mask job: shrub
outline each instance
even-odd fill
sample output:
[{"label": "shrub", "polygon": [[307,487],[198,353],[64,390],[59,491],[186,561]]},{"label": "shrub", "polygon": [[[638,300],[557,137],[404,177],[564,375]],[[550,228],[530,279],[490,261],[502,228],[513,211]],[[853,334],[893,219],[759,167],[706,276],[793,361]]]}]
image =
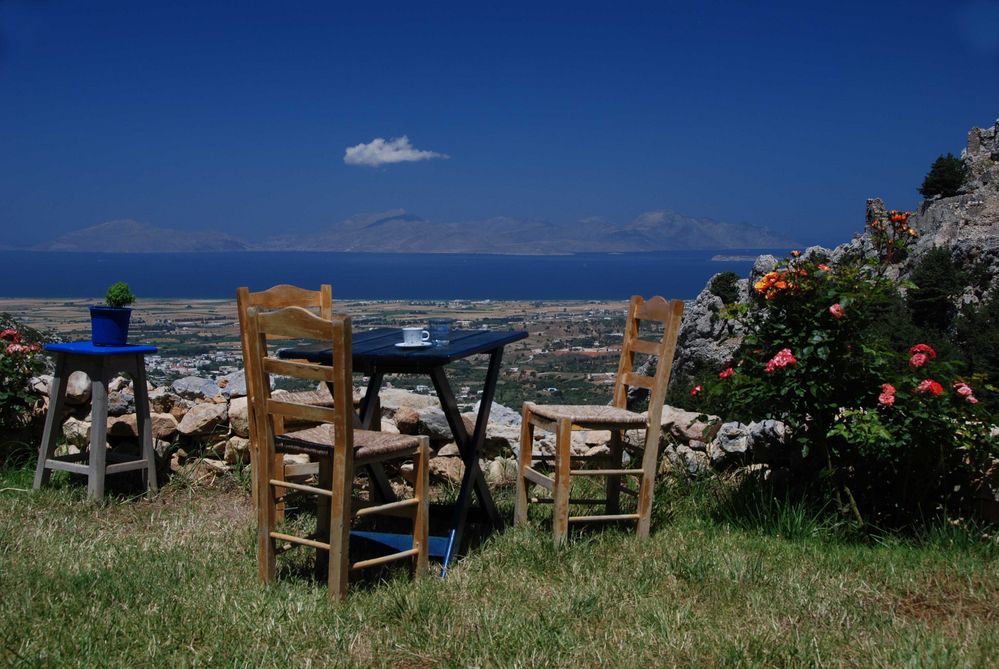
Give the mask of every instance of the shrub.
[{"label": "shrub", "polygon": [[108,306],[119,308],[126,307],[134,303],[136,299],[134,295],[131,291],[127,283],[123,282],[117,282],[110,286],[105,297],[105,301]]},{"label": "shrub", "polygon": [[999,386],[999,291],[995,291],[986,299],[977,305],[965,309],[956,322],[956,340],[974,373],[991,392],[983,396],[983,404],[992,412],[999,411],[999,399],[996,395],[996,386]]},{"label": "shrub", "polygon": [[789,258],[754,285],[754,301],[743,322],[747,333],[731,364],[699,382],[695,400],[707,411],[745,422],[774,417],[792,428],[798,448],[792,453],[767,454],[769,465],[793,468],[796,482],[825,492],[861,524],[873,519],[880,524],[901,523],[948,500],[956,485],[964,489],[993,451],[978,396],[986,389],[974,387],[957,366],[919,339],[899,345],[899,333],[885,327],[887,319],[906,320],[898,283],[885,276],[885,258],[904,256],[910,235],[902,229],[908,216],[894,213],[901,235],[884,237],[891,252],[871,261],[847,260],[834,269],[814,259]]},{"label": "shrub", "polygon": [[44,362],[38,354],[44,336],[31,328],[26,328],[6,314],[0,314],[0,376],[0,429],[6,430],[19,428],[30,418],[36,398],[30,391],[29,384],[30,378],[42,372],[44,368]]},{"label": "shrub", "polygon": [[935,196],[950,197],[957,195],[962,187],[966,176],[966,167],[961,159],[949,153],[937,157],[918,191],[927,199]]},{"label": "shrub", "polygon": [[944,332],[951,328],[957,311],[954,301],[960,294],[967,283],[967,277],[954,262],[950,250],[942,247],[935,247],[926,253],[913,268],[910,279],[914,286],[906,294],[906,301],[912,316],[913,323],[917,326]]},{"label": "shrub", "polygon": [[717,274],[710,282],[708,288],[710,292],[721,299],[724,305],[729,305],[738,301],[739,297],[737,284],[739,280],[739,276],[735,272],[727,271]]}]

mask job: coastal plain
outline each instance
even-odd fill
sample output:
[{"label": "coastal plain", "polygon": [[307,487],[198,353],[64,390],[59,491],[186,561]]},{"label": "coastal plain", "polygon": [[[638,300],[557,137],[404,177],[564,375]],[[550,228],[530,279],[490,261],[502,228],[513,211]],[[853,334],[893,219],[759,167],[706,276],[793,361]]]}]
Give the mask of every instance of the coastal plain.
[{"label": "coastal plain", "polygon": [[[334,311],[350,314],[355,331],[378,327],[424,326],[432,317],[451,317],[455,329],[505,329],[529,331],[529,337],[506,347],[496,401],[516,409],[526,399],[566,402],[609,402],[616,370],[627,300],[612,301],[382,300],[334,300]],[[242,368],[235,300],[174,298],[170,299],[142,299],[133,310],[130,341],[157,345],[160,354],[148,360],[150,379],[159,384],[190,375],[213,377]],[[90,339],[89,306],[100,301],[96,299],[0,298],[0,312],[7,312],[25,324],[63,341]],[[461,403],[473,404],[485,373],[486,359],[480,355],[448,365],[448,375]],[[393,386],[432,394],[428,380],[418,376],[391,375],[387,380]]]}]

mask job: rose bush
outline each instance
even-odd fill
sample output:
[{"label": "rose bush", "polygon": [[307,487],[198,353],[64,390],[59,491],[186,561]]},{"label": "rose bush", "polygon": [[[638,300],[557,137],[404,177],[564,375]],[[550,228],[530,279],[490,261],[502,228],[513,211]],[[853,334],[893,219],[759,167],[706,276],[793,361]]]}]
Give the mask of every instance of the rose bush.
[{"label": "rose bush", "polygon": [[830,495],[861,524],[871,519],[880,524],[905,522],[914,513],[930,513],[935,505],[955,502],[953,491],[969,490],[969,483],[986,468],[996,452],[988,430],[988,418],[978,405],[972,379],[964,377],[956,361],[945,359],[929,344],[917,341],[898,347],[901,328],[886,327],[885,323],[898,317],[897,306],[904,303],[900,291],[911,286],[886,278],[885,266],[904,257],[914,233],[905,213],[891,212],[887,222],[872,221],[868,231],[874,243],[875,258],[852,258],[830,268],[826,258],[794,253],[754,284],[751,307],[742,315],[746,334],[733,360],[698,383],[690,403],[707,412],[746,422],[771,418],[781,420],[793,430],[795,448],[785,452],[766,452],[767,465],[793,470],[792,480]]},{"label": "rose bush", "polygon": [[21,427],[29,417],[37,397],[29,391],[29,378],[42,372],[44,368],[44,361],[40,355],[42,335],[30,328],[26,328],[4,314],[0,314],[0,430]]}]

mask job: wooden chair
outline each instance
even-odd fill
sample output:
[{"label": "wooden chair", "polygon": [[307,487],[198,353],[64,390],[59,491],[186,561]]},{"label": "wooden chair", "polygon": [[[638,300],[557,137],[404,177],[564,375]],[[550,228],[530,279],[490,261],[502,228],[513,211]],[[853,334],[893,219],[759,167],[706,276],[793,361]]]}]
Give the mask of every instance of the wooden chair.
[{"label": "wooden chair", "polygon": [[[241,334],[241,343],[244,362],[249,360],[246,335],[247,329],[246,321],[248,308],[255,307],[261,310],[274,310],[293,306],[316,310],[323,319],[332,318],[332,289],[330,284],[322,284],[319,291],[309,290],[286,284],[281,284],[260,292],[251,292],[245,286],[237,289],[237,309]],[[284,466],[283,456],[279,456],[274,465],[275,473],[278,478],[306,476],[319,473],[317,463]],[[284,398],[288,401],[319,406],[332,406],[332,395],[318,390],[293,393]],[[255,433],[255,425],[252,412],[254,408],[248,404],[248,411],[251,460],[256,461],[258,439]],[[284,431],[283,420],[278,416],[276,427],[279,433]],[[255,486],[252,498],[257,499]],[[247,378],[250,370],[246,370]]]},{"label": "wooden chair", "polygon": [[[417,577],[427,572],[428,542],[429,480],[428,476],[429,440],[424,436],[410,436],[354,429],[352,398],[351,325],[349,317],[337,315],[328,320],[295,306],[265,313],[252,306],[246,312],[248,357],[245,361],[249,394],[260,456],[253,468],[258,498],[258,574],[264,582],[275,578],[276,541],[306,545],[328,552],[327,577],[332,600],[346,595],[349,570],[412,557]],[[412,548],[351,564],[347,558],[352,517],[379,513],[413,517]],[[351,499],[355,466],[399,458],[413,458],[415,473],[414,497],[379,505]],[[301,537],[279,530],[277,491],[285,488],[318,496],[318,530],[315,536]],[[333,366],[280,359],[268,353],[267,340],[276,336],[329,343],[333,352]],[[326,382],[332,386],[333,407],[321,407],[289,400],[288,395],[270,395],[271,375]],[[315,486],[285,481],[275,476],[276,456],[281,453],[306,453],[320,460],[320,483]],[[290,418],[318,424],[307,429],[282,433],[277,426]]]},{"label": "wooden chair", "polygon": [[[525,525],[528,521],[528,484],[536,484],[552,492],[554,541],[559,544],[565,541],[570,523],[620,520],[637,522],[637,535],[648,537],[661,429],[661,416],[684,306],[681,300],[668,301],[658,296],[645,300],[638,295],[630,299],[612,404],[608,406],[524,404],[515,503],[515,525]],[[610,467],[601,469],[572,468],[572,460],[583,460],[571,453],[572,429],[611,430],[610,455],[603,457]],[[549,477],[532,467],[533,435],[536,426],[556,434],[556,454],[539,459],[554,461],[554,477]],[[607,476],[606,498],[598,500],[570,500],[571,477],[602,476]],[[624,430],[645,428],[644,451],[640,468],[624,469],[622,441]],[[644,388],[649,394],[648,410],[642,414],[627,409],[628,387]],[[634,370],[635,353],[657,356],[656,374],[651,377],[636,374]],[[605,503],[605,515],[569,516],[570,503]],[[640,321],[652,321],[662,325],[663,332],[658,342],[638,337]],[[620,495],[623,491],[637,497],[636,513],[620,514]],[[622,480],[625,476],[638,478],[638,491],[622,486]]]}]

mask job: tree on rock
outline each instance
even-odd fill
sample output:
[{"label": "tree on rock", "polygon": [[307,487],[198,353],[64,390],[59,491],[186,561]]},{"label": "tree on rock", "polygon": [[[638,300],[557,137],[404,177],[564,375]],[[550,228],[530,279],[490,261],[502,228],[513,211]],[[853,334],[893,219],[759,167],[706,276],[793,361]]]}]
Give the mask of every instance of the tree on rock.
[{"label": "tree on rock", "polygon": [[966,176],[966,169],[962,160],[949,153],[938,157],[934,162],[919,191],[927,199],[935,196],[950,197],[957,195],[962,187]]}]

